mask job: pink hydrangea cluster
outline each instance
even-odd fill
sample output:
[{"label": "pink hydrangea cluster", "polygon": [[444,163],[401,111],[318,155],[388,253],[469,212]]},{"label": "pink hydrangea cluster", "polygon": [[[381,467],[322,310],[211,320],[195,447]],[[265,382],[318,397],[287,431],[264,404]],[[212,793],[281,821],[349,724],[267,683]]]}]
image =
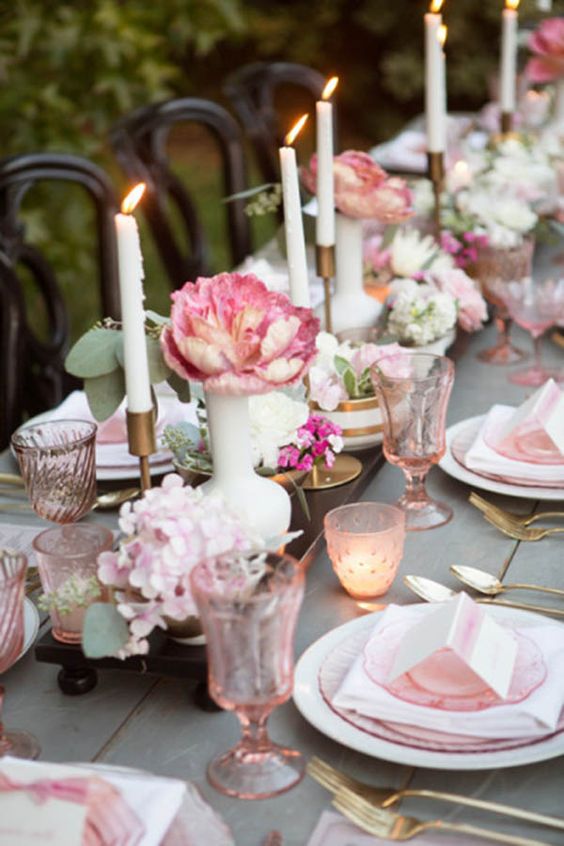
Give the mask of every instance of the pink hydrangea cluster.
[{"label": "pink hydrangea cluster", "polygon": [[189,575],[194,566],[205,560],[212,560],[229,553],[246,554],[262,548],[263,543],[260,537],[234,513],[219,495],[205,495],[201,490],[185,486],[180,476],[170,474],[164,478],[161,487],[151,488],[138,502],[124,504],[120,511],[119,527],[125,536],[117,551],[103,552],[98,559],[98,576],[101,582],[117,589],[118,611],[128,623],[130,638],[119,657],[147,653],[149,646],[147,637],[155,627],[166,629],[166,617],[179,621],[195,614],[196,608],[190,589]]},{"label": "pink hydrangea cluster", "polygon": [[452,232],[445,230],[440,234],[440,246],[443,251],[449,254],[453,257],[457,267],[464,268],[477,261],[479,249],[488,245],[489,240],[487,235],[474,233],[470,231],[464,233],[458,238],[454,236]]},{"label": "pink hydrangea cluster", "polygon": [[342,428],[321,415],[311,415],[305,424],[299,428],[294,444],[285,446],[280,450],[278,464],[282,469],[292,469],[310,472],[315,464],[322,464],[327,468],[331,468],[335,460],[335,455],[343,449]]}]

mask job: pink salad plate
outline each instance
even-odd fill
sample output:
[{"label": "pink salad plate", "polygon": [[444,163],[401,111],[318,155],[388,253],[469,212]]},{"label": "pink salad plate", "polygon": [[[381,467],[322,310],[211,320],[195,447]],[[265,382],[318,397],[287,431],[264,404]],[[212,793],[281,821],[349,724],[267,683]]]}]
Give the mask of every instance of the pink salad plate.
[{"label": "pink salad plate", "polygon": [[[445,753],[479,753],[515,749],[528,746],[564,731],[564,711],[555,733],[546,736],[530,738],[502,739],[483,738],[436,731],[418,726],[381,720],[363,715],[353,710],[334,706],[333,700],[352,663],[363,651],[366,657],[366,648],[372,638],[371,629],[361,629],[346,637],[326,656],[319,669],[318,678],[319,690],[327,706],[343,720],[373,737],[403,746],[429,751]],[[525,697],[542,684],[546,676],[546,668],[539,655],[538,647],[524,635],[520,641],[519,658],[522,667],[515,672],[523,681],[511,686],[516,696],[518,691],[530,690]],[[396,633],[389,631],[381,651],[384,656],[388,648],[399,645],[400,631],[397,626],[388,626],[390,630],[396,627]],[[529,668],[524,666],[530,643],[534,648],[534,667],[531,672],[537,683],[525,679]],[[475,711],[492,706],[496,703],[483,704],[483,696],[470,696]],[[433,673],[432,678],[418,677],[418,681],[423,680],[425,685],[435,687],[438,682]],[[430,690],[421,687],[422,704],[429,698]],[[386,662],[378,661],[375,669],[378,674],[382,671]],[[419,688],[413,680],[410,685],[410,695]],[[439,688],[444,690],[444,683],[439,681]],[[393,654],[386,663],[391,664]],[[387,687],[394,696],[396,692]],[[443,700],[442,692],[438,698]]]},{"label": "pink salad plate", "polygon": [[490,424],[485,429],[483,436],[485,443],[499,454],[505,457],[517,461],[552,466],[564,465],[564,456],[549,437],[544,430],[538,428],[514,434],[502,441],[500,439],[499,432]]}]

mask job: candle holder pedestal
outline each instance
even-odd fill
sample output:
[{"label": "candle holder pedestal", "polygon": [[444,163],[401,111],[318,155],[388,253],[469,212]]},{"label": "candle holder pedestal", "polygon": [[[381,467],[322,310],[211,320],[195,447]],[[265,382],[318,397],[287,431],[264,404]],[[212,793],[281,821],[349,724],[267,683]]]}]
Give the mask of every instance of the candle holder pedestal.
[{"label": "candle holder pedestal", "polygon": [[427,152],[428,166],[428,176],[432,183],[434,200],[433,220],[436,237],[439,238],[441,230],[441,195],[443,190],[445,173],[444,156],[444,152]]},{"label": "candle holder pedestal", "polygon": [[155,418],[155,411],[152,409],[144,412],[134,412],[126,411],[126,416],[129,450],[130,454],[139,457],[141,482],[141,488],[143,492],[151,488],[151,481],[149,463],[149,455],[156,453]]},{"label": "candle holder pedestal", "polygon": [[503,137],[510,135],[513,131],[513,123],[514,121],[513,112],[502,112],[501,114],[500,125],[501,133]]},{"label": "candle holder pedestal", "polygon": [[317,275],[323,280],[324,294],[324,306],[325,332],[333,333],[332,321],[331,300],[331,280],[335,274],[335,249],[334,245],[327,246],[321,245],[316,245],[316,269]]}]

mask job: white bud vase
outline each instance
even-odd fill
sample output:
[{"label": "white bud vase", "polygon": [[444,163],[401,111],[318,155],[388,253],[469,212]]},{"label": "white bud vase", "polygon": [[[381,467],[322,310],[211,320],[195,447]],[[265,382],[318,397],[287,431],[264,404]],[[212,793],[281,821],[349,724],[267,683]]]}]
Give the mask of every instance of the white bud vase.
[{"label": "white bud vase", "polygon": [[230,506],[253,526],[266,539],[285,533],[290,526],[291,510],[290,497],[281,485],[256,473],[253,467],[249,415],[249,401],[247,396],[223,395],[205,391],[205,396],[213,469],[212,478],[201,486],[206,493],[215,492],[221,493]]},{"label": "white bud vase", "polygon": [[555,108],[554,110],[555,120],[558,127],[564,127],[564,77],[556,80],[555,95]]},{"label": "white bud vase", "polygon": [[336,290],[332,300],[332,320],[334,333],[351,328],[374,326],[382,310],[382,305],[363,290],[363,252],[362,221],[336,213]]}]

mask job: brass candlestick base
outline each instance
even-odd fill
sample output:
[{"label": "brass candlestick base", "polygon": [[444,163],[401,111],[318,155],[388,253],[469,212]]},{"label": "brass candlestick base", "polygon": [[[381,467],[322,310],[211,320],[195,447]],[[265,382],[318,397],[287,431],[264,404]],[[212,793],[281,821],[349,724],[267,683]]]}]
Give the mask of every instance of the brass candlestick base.
[{"label": "brass candlestick base", "polygon": [[356,457],[346,454],[340,453],[335,457],[335,461],[331,469],[325,469],[321,467],[314,467],[302,484],[303,490],[319,490],[333,488],[347,483],[358,477],[362,471],[362,464]]},{"label": "brass candlestick base", "polygon": [[126,411],[126,415],[129,449],[129,453],[139,457],[141,481],[141,488],[143,492],[151,488],[151,481],[149,465],[149,456],[156,452],[155,421],[155,414],[153,409],[145,412],[134,412]]},{"label": "brass candlestick base", "polygon": [[502,135],[507,135],[513,131],[513,112],[502,112],[501,117],[500,126]]},{"label": "brass candlestick base", "polygon": [[440,236],[441,228],[441,196],[443,188],[445,172],[444,163],[444,152],[427,152],[428,164],[428,176],[431,181],[433,186],[434,202],[434,215],[433,215],[435,231],[437,238]]},{"label": "brass candlestick base", "polygon": [[316,245],[316,267],[317,275],[322,278],[324,287],[324,301],[325,331],[332,333],[331,295],[330,284],[331,279],[335,274],[335,249],[334,245],[326,246],[320,245]]}]

